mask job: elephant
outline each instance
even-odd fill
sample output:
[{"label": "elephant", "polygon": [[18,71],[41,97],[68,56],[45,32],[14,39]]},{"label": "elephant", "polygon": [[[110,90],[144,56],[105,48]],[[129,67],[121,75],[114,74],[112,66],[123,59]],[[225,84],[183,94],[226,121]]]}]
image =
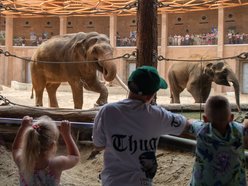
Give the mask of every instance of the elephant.
[{"label": "elephant", "polygon": [[108,90],[104,84],[97,78],[97,71],[103,72],[103,76],[106,81],[112,81],[116,76],[118,70],[114,61],[107,60],[113,58],[113,49],[110,44],[109,39],[106,35],[95,32],[84,33],[83,31],[78,33],[72,33],[59,36],[55,36],[44,42],[36,50],[31,59],[32,62],[30,66],[32,83],[33,88],[35,92],[35,102],[36,106],[43,106],[43,94],[45,87],[48,94],[50,107],[58,107],[58,104],[56,94],[57,89],[62,82],[68,82],[71,87],[75,109],[82,109],[83,103],[83,87],[88,90],[100,93],[100,95],[96,103],[98,105],[103,105],[107,103],[108,94]]},{"label": "elephant", "polygon": [[171,103],[180,103],[180,99],[179,97],[181,92],[186,88],[188,92],[192,95],[196,103],[205,103],[210,93],[211,89],[212,82],[215,82],[216,84],[228,86],[233,85],[235,93],[235,98],[238,110],[240,111],[240,97],[239,82],[235,74],[232,70],[228,64],[223,61],[215,61],[213,62],[205,62],[201,63],[193,62],[177,62],[172,64],[168,71],[168,79],[170,87],[171,99]]}]

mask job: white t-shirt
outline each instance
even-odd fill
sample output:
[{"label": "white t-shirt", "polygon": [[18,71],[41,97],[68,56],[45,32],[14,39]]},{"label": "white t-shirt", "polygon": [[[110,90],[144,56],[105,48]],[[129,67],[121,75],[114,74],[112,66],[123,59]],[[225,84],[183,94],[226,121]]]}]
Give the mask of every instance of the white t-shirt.
[{"label": "white t-shirt", "polygon": [[125,99],[125,100],[109,104],[103,107],[96,116],[93,131],[93,143],[98,147],[105,147],[104,156],[104,166],[101,175],[102,185],[107,186],[147,186],[152,185],[152,178],[156,175],[157,163],[155,154],[159,140],[159,137],[163,134],[169,134],[178,135],[182,133],[186,123],[185,117],[170,112],[159,106],[152,105],[143,103],[142,101],[129,99]]}]

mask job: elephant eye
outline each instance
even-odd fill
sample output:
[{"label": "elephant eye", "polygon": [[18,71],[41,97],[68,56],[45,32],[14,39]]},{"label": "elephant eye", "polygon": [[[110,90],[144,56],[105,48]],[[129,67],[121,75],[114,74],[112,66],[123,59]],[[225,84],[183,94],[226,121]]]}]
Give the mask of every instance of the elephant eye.
[{"label": "elephant eye", "polygon": [[216,69],[220,69],[224,68],[224,63],[223,62],[219,62],[214,65],[214,66]]},{"label": "elephant eye", "polygon": [[228,72],[228,70],[227,69],[223,69],[223,71],[219,73],[222,73],[224,75],[225,73],[225,76]]}]

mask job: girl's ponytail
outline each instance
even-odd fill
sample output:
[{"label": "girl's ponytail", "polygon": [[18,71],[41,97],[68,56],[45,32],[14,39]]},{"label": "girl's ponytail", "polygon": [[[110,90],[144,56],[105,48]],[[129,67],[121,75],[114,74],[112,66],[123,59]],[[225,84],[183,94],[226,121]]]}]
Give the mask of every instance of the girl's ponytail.
[{"label": "girl's ponytail", "polygon": [[53,154],[53,149],[56,149],[56,144],[59,136],[59,132],[55,122],[49,117],[47,116],[43,116],[39,118],[38,118],[37,122],[32,125],[33,126],[29,128],[24,135],[23,142],[23,146],[21,156],[20,169],[22,173],[23,173],[26,180],[30,180],[31,175],[34,171],[35,165],[38,160],[39,157],[48,156],[50,156],[52,152]]},{"label": "girl's ponytail", "polygon": [[39,134],[37,130],[37,129],[30,127],[26,132],[24,135],[23,146],[21,158],[21,171],[25,174],[24,176],[26,180],[30,180],[29,179],[32,174],[34,170],[35,164],[39,156],[40,152],[40,145]]}]

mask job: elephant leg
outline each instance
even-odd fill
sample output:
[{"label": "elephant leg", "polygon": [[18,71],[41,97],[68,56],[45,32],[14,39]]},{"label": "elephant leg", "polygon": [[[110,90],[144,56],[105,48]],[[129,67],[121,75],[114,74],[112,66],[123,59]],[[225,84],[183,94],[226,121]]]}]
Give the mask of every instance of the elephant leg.
[{"label": "elephant leg", "polygon": [[195,101],[195,103],[205,103],[210,93],[211,88],[211,84],[210,83],[209,87],[203,87],[205,88],[201,87],[202,88],[196,87],[190,87],[186,89],[191,93],[191,94]]},{"label": "elephant leg", "polygon": [[74,108],[77,109],[82,109],[83,103],[83,87],[79,80],[74,80],[76,81],[69,81],[70,86],[71,86],[73,98],[74,104]]},{"label": "elephant leg", "polygon": [[201,98],[200,93],[196,93],[195,91],[189,91],[193,98],[194,98],[196,104],[197,103],[203,103],[202,96]]},{"label": "elephant leg", "polygon": [[52,107],[59,107],[58,104],[56,96],[56,93],[57,89],[60,85],[60,83],[47,83],[46,85],[46,89],[48,94],[49,100],[49,106]]},{"label": "elephant leg", "polygon": [[35,91],[35,105],[37,106],[41,106],[42,108],[43,104],[43,94],[44,88],[35,89],[34,87]]},{"label": "elephant leg", "polygon": [[98,79],[95,78],[90,80],[86,81],[85,80],[84,87],[88,90],[96,92],[101,94],[100,95],[97,101],[96,102],[99,106],[103,105],[107,103],[108,94],[108,90],[105,85],[98,80]]},{"label": "elephant leg", "polygon": [[32,83],[34,91],[35,91],[35,105],[38,106],[43,106],[43,94],[45,87],[45,82],[40,82],[36,83],[36,81],[33,81]]},{"label": "elephant leg", "polygon": [[180,94],[183,90],[178,87],[177,89],[173,89],[173,85],[171,88],[171,102],[169,103],[180,103]]},{"label": "elephant leg", "polygon": [[171,96],[171,103],[180,103],[180,93],[182,92],[173,92]]},{"label": "elephant leg", "polygon": [[205,103],[209,96],[211,89],[211,85],[209,90],[203,90],[202,94],[201,92],[202,98],[203,99],[201,99],[203,104],[204,103]]},{"label": "elephant leg", "polygon": [[170,103],[180,103],[180,94],[183,90],[178,84],[176,76],[174,72],[170,71],[168,75],[168,78],[170,86],[170,94],[171,99]]}]

